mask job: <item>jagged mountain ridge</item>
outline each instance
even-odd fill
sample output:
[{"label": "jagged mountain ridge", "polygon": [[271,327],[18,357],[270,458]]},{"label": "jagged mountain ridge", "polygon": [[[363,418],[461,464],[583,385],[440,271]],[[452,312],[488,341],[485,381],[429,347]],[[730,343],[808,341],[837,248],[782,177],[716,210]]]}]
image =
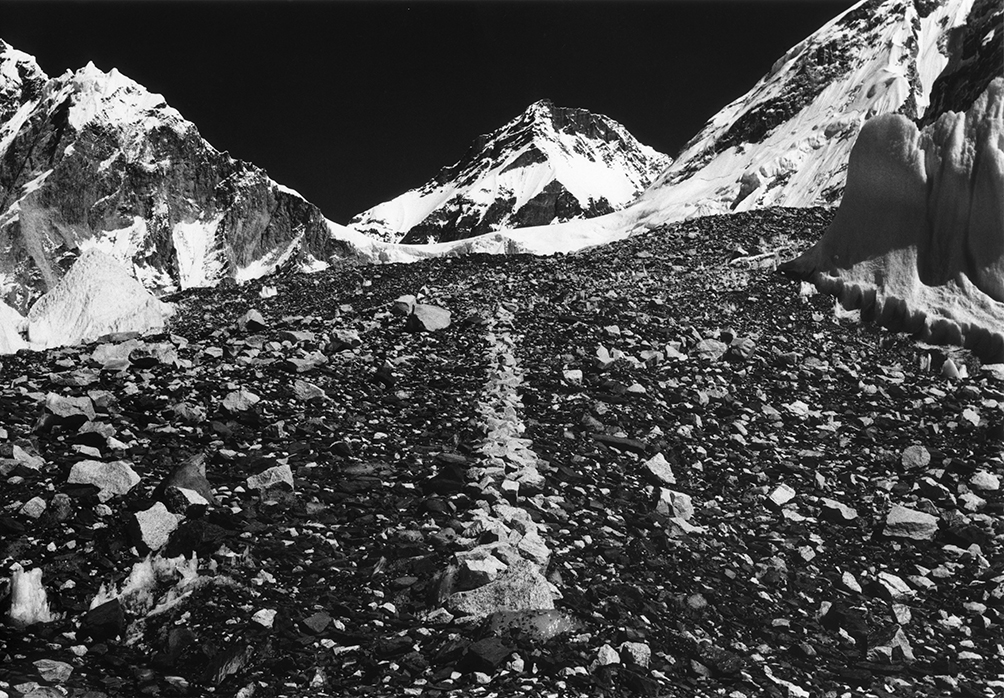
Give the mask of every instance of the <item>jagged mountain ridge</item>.
[{"label": "jagged mountain ridge", "polygon": [[583,109],[559,107],[547,100],[540,100],[498,130],[477,137],[461,161],[442,169],[430,182],[361,213],[348,226],[387,242],[420,243],[458,240],[506,228],[519,228],[605,214],[628,204],[671,162],[670,158],[638,142],[619,122]]},{"label": "jagged mountain ridge", "polygon": [[[753,89],[721,110],[687,145],[667,171],[637,200],[634,223],[654,225],[690,217],[776,205],[795,206],[834,205],[842,196],[850,150],[865,120],[881,113],[900,113],[912,119],[932,121],[947,109],[966,109],[1003,67],[993,61],[994,45],[1000,46],[1002,5],[984,0],[944,0],[940,2],[905,0],[865,0],[838,16],[783,55]],[[975,46],[987,43],[980,57]],[[963,92],[958,98],[949,97],[948,92]]]},{"label": "jagged mountain ridge", "polygon": [[84,247],[98,247],[127,264],[146,287],[160,294],[190,287],[212,285],[226,278],[252,278],[270,272],[285,261],[312,268],[334,256],[351,253],[352,246],[332,238],[331,226],[318,209],[296,193],[272,181],[263,170],[211,147],[194,126],[165,101],[114,69],[106,73],[93,65],[49,79],[31,57],[0,41],[0,217],[0,299],[22,312],[60,279]]}]

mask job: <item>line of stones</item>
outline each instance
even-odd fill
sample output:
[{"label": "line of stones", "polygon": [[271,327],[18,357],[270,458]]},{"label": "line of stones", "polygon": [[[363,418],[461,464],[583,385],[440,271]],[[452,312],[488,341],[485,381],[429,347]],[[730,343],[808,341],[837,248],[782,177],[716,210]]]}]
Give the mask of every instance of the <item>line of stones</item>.
[{"label": "line of stones", "polygon": [[516,356],[518,337],[513,330],[514,314],[501,305],[488,322],[486,334],[488,375],[478,410],[486,435],[481,449],[482,463],[467,470],[468,479],[477,485],[482,497],[471,511],[465,535],[481,542],[472,548],[456,553],[457,584],[463,591],[452,594],[446,601],[447,610],[467,616],[484,617],[500,611],[537,611],[554,609],[554,602],[561,594],[544,576],[551,554],[544,538],[545,526],[535,521],[521,505],[529,495],[546,507],[542,492],[545,482],[538,466],[543,465],[532,449],[532,441],[524,437],[523,406],[519,391],[523,378]]}]

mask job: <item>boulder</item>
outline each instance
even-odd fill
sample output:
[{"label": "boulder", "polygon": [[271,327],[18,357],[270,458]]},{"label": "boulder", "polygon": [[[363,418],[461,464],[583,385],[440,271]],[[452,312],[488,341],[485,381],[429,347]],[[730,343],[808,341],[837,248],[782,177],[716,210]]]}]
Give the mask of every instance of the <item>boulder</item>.
[{"label": "boulder", "polygon": [[393,302],[391,308],[393,313],[406,316],[411,315],[417,304],[417,298],[413,295],[407,294],[399,297]]},{"label": "boulder", "polygon": [[527,561],[519,561],[493,581],[477,589],[455,593],[446,599],[446,608],[453,613],[467,616],[484,617],[500,611],[545,610],[553,609],[556,595],[550,584],[543,576],[536,565]]},{"label": "boulder", "polygon": [[661,452],[646,461],[643,465],[643,470],[649,478],[659,484],[668,485],[676,484],[676,479],[670,464]]},{"label": "boulder", "polygon": [[134,513],[130,524],[130,528],[134,542],[138,548],[152,551],[156,551],[165,546],[168,542],[172,533],[179,527],[179,517],[168,510],[164,503],[157,502],[146,510]]},{"label": "boulder", "polygon": [[72,467],[67,482],[71,484],[84,484],[93,485],[99,488],[99,501],[106,502],[116,495],[124,495],[140,482],[140,476],[134,471],[129,463],[125,461],[104,462],[92,460],[86,460],[75,463]]},{"label": "boulder", "polygon": [[[155,496],[163,496],[172,488],[197,492],[205,505],[215,505],[217,501],[214,494],[213,489],[206,476],[206,453],[198,453],[177,465],[174,469],[161,483],[155,491]],[[191,500],[190,495],[184,494],[185,499]]]},{"label": "boulder", "polygon": [[237,322],[239,328],[244,331],[250,333],[256,333],[264,331],[268,326],[260,312],[255,309],[249,309]]},{"label": "boulder", "polygon": [[427,304],[416,304],[407,319],[406,324],[407,329],[414,332],[431,332],[441,330],[450,326],[451,320],[451,314],[449,310],[438,306]]},{"label": "boulder", "polygon": [[694,516],[694,509],[692,498],[686,494],[663,488],[660,492],[660,497],[655,510],[660,514],[685,521],[689,521]]},{"label": "boulder", "polygon": [[908,538],[916,540],[932,540],[938,532],[938,517],[899,505],[894,505],[887,516],[885,522],[884,534],[888,536]]},{"label": "boulder", "polygon": [[276,487],[284,487],[291,491],[295,489],[292,471],[288,464],[282,464],[270,467],[258,473],[248,477],[246,481],[249,488],[261,491],[266,491]]}]

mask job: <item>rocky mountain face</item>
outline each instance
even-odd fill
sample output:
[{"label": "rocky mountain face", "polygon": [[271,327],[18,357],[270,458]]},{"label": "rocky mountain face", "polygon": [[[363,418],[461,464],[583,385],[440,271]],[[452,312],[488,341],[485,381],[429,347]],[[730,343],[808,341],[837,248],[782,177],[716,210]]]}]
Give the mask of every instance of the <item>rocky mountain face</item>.
[{"label": "rocky mountain face", "polygon": [[881,113],[899,113],[913,120],[931,122],[947,109],[965,110],[986,87],[992,77],[1001,74],[1002,5],[992,0],[867,0],[846,11],[787,52],[751,90],[718,112],[631,209],[633,215],[617,224],[643,226],[696,216],[775,205],[796,206],[831,205],[839,203],[845,184],[849,152],[865,120]]},{"label": "rocky mountain face", "polygon": [[442,169],[432,181],[356,216],[348,227],[389,242],[420,243],[458,240],[507,228],[521,228],[601,215],[625,206],[672,161],[666,156],[638,142],[623,126],[608,118],[582,109],[558,107],[546,100],[534,103],[522,114],[494,132],[478,137],[460,162]]},{"label": "rocky mountain face", "polygon": [[352,246],[334,241],[327,221],[316,207],[270,179],[263,170],[216,150],[201,137],[196,127],[162,100],[114,69],[106,73],[93,65],[49,79],[31,57],[0,41],[0,299],[23,313],[67,271],[82,249],[96,246],[127,265],[147,288],[159,293],[218,283],[221,279],[246,279],[266,274],[284,263],[312,265],[349,250]]}]

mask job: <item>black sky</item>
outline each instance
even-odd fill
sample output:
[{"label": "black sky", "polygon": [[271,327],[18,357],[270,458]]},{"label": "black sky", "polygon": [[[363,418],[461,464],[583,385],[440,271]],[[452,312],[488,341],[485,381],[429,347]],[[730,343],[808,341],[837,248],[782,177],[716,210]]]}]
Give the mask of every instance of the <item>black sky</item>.
[{"label": "black sky", "polygon": [[31,54],[51,77],[92,62],[105,71],[114,67],[167,99],[216,147],[265,168],[274,179],[296,189],[334,221],[345,223],[353,215],[427,181],[442,167],[459,159],[475,136],[496,129],[540,98],[601,113],[620,121],[641,141],[673,156],[724,105],[747,91],[785,51],[854,3],[850,0],[750,0],[588,1],[430,2],[240,1],[220,2],[0,0],[0,38]]}]

